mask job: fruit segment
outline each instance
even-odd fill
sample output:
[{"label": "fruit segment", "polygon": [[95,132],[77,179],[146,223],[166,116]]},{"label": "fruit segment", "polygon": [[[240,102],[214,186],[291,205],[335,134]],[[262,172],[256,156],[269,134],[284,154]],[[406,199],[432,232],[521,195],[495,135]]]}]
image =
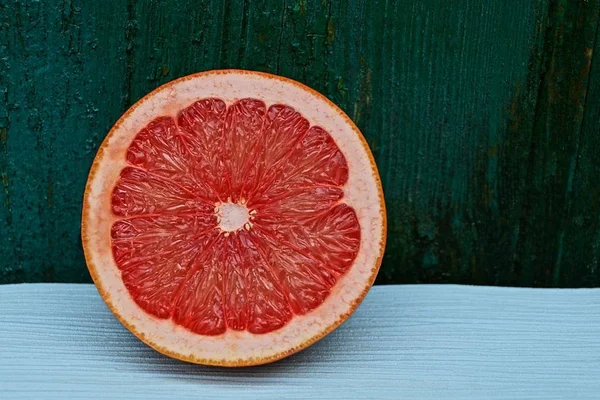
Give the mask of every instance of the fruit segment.
[{"label": "fruit segment", "polygon": [[122,274],[123,282],[140,307],[156,317],[167,318],[171,315],[173,298],[185,279],[188,272],[194,264],[198,249],[205,248],[217,234],[214,216],[166,216],[138,217],[119,220],[113,224],[111,231],[113,257]]},{"label": "fruit segment", "polygon": [[[180,111],[177,119],[179,126],[179,133],[183,139],[187,161],[188,177],[180,182],[185,185],[190,185],[190,189],[197,185],[201,187],[208,186],[211,200],[216,201],[222,193],[226,192],[228,179],[226,161],[223,152],[225,141],[223,131],[226,109],[225,103],[219,99],[210,98],[200,100]],[[170,153],[166,151],[164,157],[168,157]]]},{"label": "fruit segment", "polygon": [[263,139],[263,132],[265,121],[266,105],[262,101],[254,99],[242,99],[233,104],[228,108],[223,132],[224,142],[224,150],[226,162],[226,175],[228,179],[228,189],[226,194],[235,202],[240,201],[246,194],[244,189],[247,183],[256,182],[257,178],[252,167],[256,165],[256,154],[263,149],[262,145],[259,141]]},{"label": "fruit segment", "polygon": [[330,185],[336,187],[342,187],[348,179],[348,169],[345,158],[329,134],[320,127],[312,126],[301,140],[297,142],[292,151],[287,156],[284,162],[279,164],[277,168],[273,168],[271,174],[274,178],[270,180],[262,192],[255,196],[255,202],[262,203],[278,198],[292,190],[309,187]]},{"label": "fruit segment", "polygon": [[110,200],[115,218],[111,235],[113,255],[129,294],[138,305],[156,318],[171,320],[188,330],[203,335],[220,335],[229,330],[262,334],[280,329],[297,315],[305,315],[322,305],[340,278],[353,264],[360,248],[360,226],[355,211],[344,202],[344,186],[350,173],[345,158],[330,135],[320,127],[310,125],[307,119],[291,107],[281,104],[267,106],[263,101],[249,98],[239,99],[228,106],[221,99],[209,98],[197,101],[179,112],[176,118],[165,116],[156,119],[138,133],[127,151],[128,166],[122,170]]},{"label": "fruit segment", "polygon": [[125,167],[122,172],[112,194],[112,210],[115,215],[124,217],[149,214],[165,215],[170,214],[205,214],[211,211],[211,203],[198,197],[175,181],[170,180],[141,169],[130,167]]},{"label": "fruit segment", "polygon": [[[207,157],[210,153],[198,142],[203,136],[189,133],[186,129],[177,126],[174,119],[169,117],[160,117],[153,121],[136,135],[127,152],[127,161],[132,165],[152,172],[156,176],[169,179],[177,182],[189,190],[193,191],[195,195],[209,201],[214,201],[216,194],[213,190],[214,182],[209,180],[211,175],[203,172],[208,171],[208,166],[212,165]],[[215,110],[211,123],[217,125],[216,129],[220,131],[219,120],[220,115]],[[190,107],[194,109],[200,106],[194,105]]]},{"label": "fruit segment", "polygon": [[276,252],[277,245],[290,248],[301,254],[305,254],[318,261],[322,267],[318,269],[321,277],[329,286],[333,286],[340,276],[346,272],[356,258],[360,245],[360,228],[356,214],[353,209],[345,204],[339,204],[321,215],[298,215],[294,218],[281,218],[271,215],[257,217],[256,222],[257,230],[263,231],[277,240],[272,245]]},{"label": "fruit segment", "polygon": [[173,299],[173,313],[172,317],[175,322],[194,332],[206,335],[216,335],[224,333],[226,329],[223,304],[223,277],[224,273],[220,257],[215,257],[213,251],[214,241],[200,249],[200,254],[194,259],[193,264],[184,281],[180,283],[180,287]]}]

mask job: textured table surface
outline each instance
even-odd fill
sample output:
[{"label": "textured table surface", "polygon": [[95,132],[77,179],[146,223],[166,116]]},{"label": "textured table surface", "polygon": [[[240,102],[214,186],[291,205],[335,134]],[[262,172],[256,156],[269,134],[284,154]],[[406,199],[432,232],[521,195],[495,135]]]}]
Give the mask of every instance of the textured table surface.
[{"label": "textured table surface", "polygon": [[37,398],[52,399],[75,398],[145,399],[164,398],[307,399],[496,398],[563,399],[600,398],[600,289],[561,290],[450,286],[376,286],[349,321],[331,335],[303,352],[277,363],[266,366],[235,370],[191,365],[164,357],[142,344],[119,324],[105,306],[92,285],[57,284],[0,285],[0,392],[5,399]]}]

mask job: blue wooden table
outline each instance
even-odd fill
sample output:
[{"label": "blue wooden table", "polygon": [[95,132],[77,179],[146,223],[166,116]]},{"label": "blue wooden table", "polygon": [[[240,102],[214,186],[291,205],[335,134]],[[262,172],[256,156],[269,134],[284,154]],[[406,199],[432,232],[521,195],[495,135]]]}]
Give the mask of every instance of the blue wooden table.
[{"label": "blue wooden table", "polygon": [[153,399],[157,398],[222,399],[330,399],[442,399],[466,398],[481,399],[600,399],[600,289],[564,290],[422,285],[406,286],[380,286],[373,288],[357,312],[337,331],[305,351],[275,364],[243,369],[226,369],[193,365],[166,358],[142,344],[118,323],[105,306],[93,286],[86,284],[25,284],[0,286],[0,399],[62,398]]}]

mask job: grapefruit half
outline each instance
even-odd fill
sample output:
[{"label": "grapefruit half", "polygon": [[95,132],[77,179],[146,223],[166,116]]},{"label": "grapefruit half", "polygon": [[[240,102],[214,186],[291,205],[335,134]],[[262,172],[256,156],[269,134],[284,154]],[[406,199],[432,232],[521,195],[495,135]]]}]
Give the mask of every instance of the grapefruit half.
[{"label": "grapefruit half", "polygon": [[374,159],[360,131],[340,109],[319,93],[295,81],[270,74],[238,70],[222,70],[194,74],[163,85],[140,100],[121,117],[104,140],[91,167],[83,202],[82,237],[87,265],[102,298],[119,320],[138,338],[161,353],[188,362],[224,366],[245,366],[273,362],[303,349],[335,329],[356,309],[375,279],[385,247],[386,224],[383,194]]}]

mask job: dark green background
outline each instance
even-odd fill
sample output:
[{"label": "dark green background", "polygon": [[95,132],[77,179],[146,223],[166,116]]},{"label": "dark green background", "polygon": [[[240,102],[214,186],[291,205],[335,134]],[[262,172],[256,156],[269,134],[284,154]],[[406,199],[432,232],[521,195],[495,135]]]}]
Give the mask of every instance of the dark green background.
[{"label": "dark green background", "polygon": [[217,68],[242,68],[273,72],[298,80],[320,91],[342,107],[364,132],[377,160],[385,190],[389,220],[388,246],[378,283],[453,282],[480,284],[535,286],[600,286],[600,111],[599,0],[347,0],[198,0],[194,1],[122,0],[0,0],[0,282],[45,281],[90,282],[82,253],[79,231],[83,187],[96,149],[113,123],[133,102],[162,83],[190,73]]}]

